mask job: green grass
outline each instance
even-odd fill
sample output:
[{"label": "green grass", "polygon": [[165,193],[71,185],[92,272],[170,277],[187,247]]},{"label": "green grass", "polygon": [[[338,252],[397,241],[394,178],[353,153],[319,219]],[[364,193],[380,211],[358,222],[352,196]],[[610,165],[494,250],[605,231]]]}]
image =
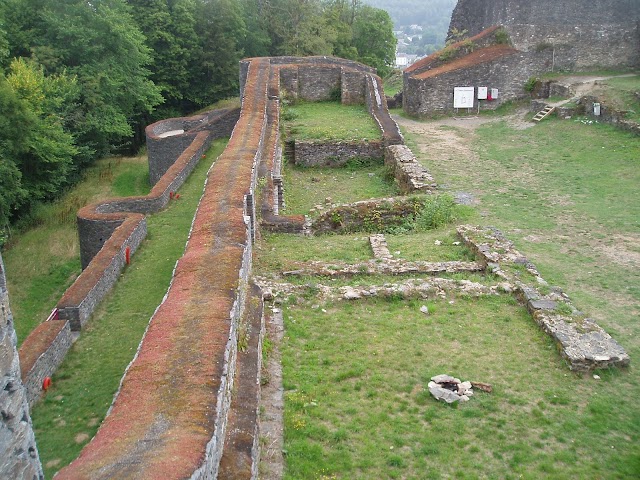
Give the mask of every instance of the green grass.
[{"label": "green grass", "polygon": [[403,72],[400,70],[393,70],[388,76],[383,79],[383,86],[385,95],[391,97],[395,96],[398,93],[403,90]]},{"label": "green grass", "polygon": [[81,272],[76,224],[76,212],[84,205],[110,197],[118,196],[143,195],[149,192],[147,160],[145,156],[130,158],[126,157],[108,158],[100,160],[86,172],[84,179],[57,202],[38,206],[23,227],[13,234],[2,253],[6,268],[8,287],[11,297],[11,304],[19,344],[38,325],[45,320],[64,292]]},{"label": "green grass", "polygon": [[381,134],[379,127],[369,113],[364,105],[343,105],[338,102],[300,102],[283,107],[281,118],[285,121],[285,130],[288,136],[292,136],[300,140],[345,141],[365,141],[380,140]]},{"label": "green grass", "polygon": [[[562,286],[576,306],[595,319],[625,347],[632,359],[632,367],[598,372],[600,380],[572,374],[551,341],[511,296],[471,299],[333,302],[323,303],[314,296],[314,284],[329,282],[331,286],[381,284],[401,279],[371,276],[337,280],[306,277],[289,281],[310,286],[304,293],[292,296],[286,308],[284,353],[286,478],[408,478],[634,478],[640,470],[640,410],[634,400],[640,393],[640,380],[633,365],[640,356],[640,309],[640,146],[637,137],[603,125],[553,119],[523,131],[499,120],[477,129],[449,129],[471,148],[470,154],[435,157],[419,153],[417,137],[407,134],[408,142],[440,184],[450,191],[472,192],[480,204],[470,221],[500,227],[552,285]],[[322,240],[268,238],[262,272],[278,272],[291,259],[343,259],[365,254],[367,245],[356,235]],[[451,227],[424,233],[386,237],[391,251],[406,259],[467,259],[470,253],[456,245]],[[463,378],[493,383],[494,394],[478,393],[470,402],[453,408],[437,403],[424,390],[430,376],[447,372]],[[288,181],[290,204],[303,203],[312,183],[297,190],[295,176]],[[342,177],[322,176],[326,193],[338,189]],[[457,274],[453,278],[496,283],[496,279]],[[418,310],[426,302],[431,313],[425,317]]]},{"label": "green grass", "polygon": [[[342,302],[320,305],[326,310],[309,308],[309,304],[288,305],[284,312],[286,333],[283,349],[285,400],[285,425],[286,479],[340,478],[359,479],[409,478],[630,478],[637,467],[640,418],[630,415],[634,410],[634,398],[610,393],[621,373],[607,371],[600,382],[588,381],[569,373],[549,339],[510,296],[473,299],[455,298],[444,301],[372,301]],[[470,402],[451,408],[432,399],[426,387],[431,376],[445,372],[465,379],[493,384],[493,394],[477,392]],[[418,309],[428,303],[430,314],[426,317]]]},{"label": "green grass", "polygon": [[254,271],[258,274],[293,269],[294,265],[292,262],[303,262],[321,259],[325,261],[340,261],[350,263],[354,263],[371,259],[373,256],[367,235],[362,234],[344,235],[335,235],[312,237],[303,237],[287,234],[274,234],[262,233],[263,240],[258,247],[259,253],[254,264]]},{"label": "green grass", "polygon": [[349,203],[359,200],[370,198],[380,198],[398,195],[397,187],[388,176],[386,166],[374,164],[350,168],[306,168],[286,165],[284,172],[286,214],[308,214],[310,209],[317,205],[328,206],[325,201],[328,197],[331,202],[336,204]]},{"label": "green grass", "polygon": [[207,154],[207,160],[202,160],[180,190],[180,200],[171,202],[165,210],[147,217],[148,235],[115,287],[96,311],[54,376],[52,385],[45,397],[32,411],[32,415],[39,452],[47,478],[74,459],[86,443],[93,437],[113,398],[125,368],[132,359],[151,316],[166,292],[175,263],[183,253],[192,219],[201,194],[205,177],[211,163],[222,151],[227,141],[216,141]]},{"label": "green grass", "polygon": [[640,75],[632,77],[614,78],[599,82],[601,94],[605,103],[617,110],[623,110],[628,112],[626,118],[636,122],[640,122],[640,96],[637,95],[640,90]]}]

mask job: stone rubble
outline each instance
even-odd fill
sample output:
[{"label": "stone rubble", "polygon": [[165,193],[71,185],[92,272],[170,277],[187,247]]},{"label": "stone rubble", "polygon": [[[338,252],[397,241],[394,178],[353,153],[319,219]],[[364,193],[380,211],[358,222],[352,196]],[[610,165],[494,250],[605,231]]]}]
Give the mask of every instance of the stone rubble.
[{"label": "stone rubble", "polygon": [[473,394],[472,383],[468,381],[462,382],[460,379],[444,374],[433,376],[428,384],[428,388],[430,392],[436,399],[450,404],[457,401],[464,402],[468,401]]},{"label": "stone rubble", "polygon": [[[570,301],[568,296],[556,287],[550,288],[533,264],[527,260],[501,232],[495,228],[464,225],[458,228],[458,234],[468,247],[475,252],[486,265],[488,271],[505,281],[504,291],[512,290],[518,300],[525,305],[538,325],[558,343],[562,355],[568,362],[572,370],[582,372],[614,366],[624,367],[629,365],[631,359],[622,346],[590,318],[585,317]],[[548,289],[550,293],[541,293],[543,288]]]}]

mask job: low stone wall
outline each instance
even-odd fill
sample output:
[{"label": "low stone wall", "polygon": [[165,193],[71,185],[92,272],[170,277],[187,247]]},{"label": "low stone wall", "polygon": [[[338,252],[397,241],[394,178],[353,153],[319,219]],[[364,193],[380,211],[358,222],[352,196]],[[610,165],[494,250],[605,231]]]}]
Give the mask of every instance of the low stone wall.
[{"label": "low stone wall", "polygon": [[43,383],[46,378],[52,376],[61,364],[72,343],[70,324],[65,320],[50,320],[39,325],[28,337],[20,348],[21,374],[26,390],[29,407],[33,406],[40,398],[43,393]]},{"label": "low stone wall", "polygon": [[333,208],[323,213],[311,223],[311,230],[313,234],[345,233],[357,231],[380,232],[391,227],[403,225],[409,218],[413,218],[422,205],[421,199],[408,197],[398,197],[381,199],[361,201]]},{"label": "low stone wall", "polygon": [[429,173],[417,160],[415,156],[407,146],[403,145],[391,145],[385,149],[384,164],[389,167],[403,195],[419,192],[422,193],[430,193],[436,190],[437,186],[433,178]]},{"label": "low stone wall", "polygon": [[365,159],[379,159],[381,164],[384,156],[384,144],[380,141],[373,141],[356,143],[352,142],[320,142],[295,140],[293,150],[294,156],[293,160],[296,165],[308,167],[338,167],[343,166],[350,161]]},{"label": "low stone wall", "polygon": [[118,280],[122,271],[126,267],[127,248],[131,259],[146,236],[147,230],[145,217],[141,215],[136,215],[126,219],[114,232],[88,266],[64,294],[57,305],[60,319],[68,320],[73,331],[81,330],[99,303],[109,292]]},{"label": "low stone wall", "polygon": [[[584,113],[588,118],[612,125],[622,130],[630,132],[636,135],[640,135],[640,124],[626,119],[627,112],[618,111],[610,107],[595,96],[584,96],[579,98],[576,103],[578,104],[578,113]],[[600,116],[595,116],[593,113],[593,103],[600,103]]]},{"label": "low stone wall", "polygon": [[20,361],[16,347],[17,341],[6,285],[3,260],[0,254],[0,412],[0,478],[7,479],[44,479],[37,449],[28,406],[26,389],[21,380]]},{"label": "low stone wall", "polygon": [[629,365],[630,359],[624,348],[592,320],[580,312],[572,304],[567,295],[557,288],[551,288],[549,294],[543,294],[540,288],[548,286],[533,264],[526,259],[500,231],[491,228],[463,225],[458,228],[458,234],[467,246],[478,255],[479,259],[487,265],[487,270],[512,285],[513,293],[527,308],[536,322],[558,345],[560,351],[572,370],[581,372],[614,366],[621,367]]},{"label": "low stone wall", "polygon": [[193,170],[213,141],[207,132],[199,132],[190,145],[175,159],[173,164],[155,185],[149,194],[145,196],[110,199],[82,208],[78,213],[78,226],[80,241],[80,256],[83,269],[87,268],[92,259],[101,249],[110,236],[109,234],[115,231],[129,215],[154,213],[164,208],[171,198],[172,193],[176,192]]}]

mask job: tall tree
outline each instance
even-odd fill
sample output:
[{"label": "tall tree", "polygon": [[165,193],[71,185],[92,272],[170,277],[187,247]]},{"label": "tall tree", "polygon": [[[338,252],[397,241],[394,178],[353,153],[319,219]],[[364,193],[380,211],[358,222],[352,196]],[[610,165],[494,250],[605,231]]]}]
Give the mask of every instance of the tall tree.
[{"label": "tall tree", "polygon": [[353,25],[353,43],[358,52],[358,60],[374,67],[378,70],[379,75],[384,76],[388,74],[395,59],[395,53],[396,39],[393,32],[393,24],[389,15],[386,11],[368,6],[363,6],[358,12]]},{"label": "tall tree", "polygon": [[200,39],[200,43],[195,65],[192,73],[196,82],[189,93],[191,99],[198,105],[208,105],[220,99],[237,94],[239,86],[238,62],[243,56],[242,46],[246,35],[246,29],[241,4],[234,0],[203,0],[198,9],[196,31]]},{"label": "tall tree", "polygon": [[23,101],[23,107],[29,114],[32,119],[32,123],[22,143],[20,151],[14,153],[14,158],[22,174],[22,185],[29,193],[29,202],[52,199],[61,191],[73,169],[73,160],[78,151],[74,144],[73,136],[64,130],[62,113],[66,111],[66,106],[76,98],[78,93],[75,79],[63,75],[45,76],[43,67],[34,62],[16,58],[11,64],[7,81],[17,97]]},{"label": "tall tree", "polygon": [[152,61],[149,66],[151,73],[151,80],[160,88],[165,101],[154,116],[159,117],[179,116],[194,106],[187,99],[191,86],[192,71],[199,42],[196,32],[196,9],[197,5],[195,0],[128,0],[134,19],[146,38],[146,44],[150,49]]},{"label": "tall tree", "polygon": [[[47,73],[68,73],[76,76],[80,90],[80,108],[74,120],[74,132],[80,144],[87,146],[85,161],[94,156],[102,155],[127,143],[131,137],[136,118],[163,101],[159,90],[149,78],[150,73],[146,67],[151,59],[142,34],[135,24],[124,0],[30,0],[10,0],[22,3],[22,8],[30,9],[36,19],[30,22],[31,36],[28,40],[33,57],[43,64]],[[24,48],[16,44],[16,50]]]},{"label": "tall tree", "polygon": [[6,224],[20,206],[23,205],[28,196],[28,192],[22,187],[22,175],[16,163],[16,159],[24,152],[28,135],[35,121],[34,117],[28,110],[23,101],[19,99],[3,75],[0,73],[0,232],[4,230]]}]

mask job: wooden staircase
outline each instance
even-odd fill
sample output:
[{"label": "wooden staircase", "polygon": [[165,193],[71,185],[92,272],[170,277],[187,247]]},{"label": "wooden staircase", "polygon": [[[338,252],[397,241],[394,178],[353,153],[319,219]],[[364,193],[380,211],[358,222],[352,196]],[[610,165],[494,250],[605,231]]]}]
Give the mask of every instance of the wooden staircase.
[{"label": "wooden staircase", "polygon": [[553,113],[556,109],[556,107],[550,106],[546,106],[546,107],[535,115],[532,120],[536,122],[539,122],[546,118]]}]

